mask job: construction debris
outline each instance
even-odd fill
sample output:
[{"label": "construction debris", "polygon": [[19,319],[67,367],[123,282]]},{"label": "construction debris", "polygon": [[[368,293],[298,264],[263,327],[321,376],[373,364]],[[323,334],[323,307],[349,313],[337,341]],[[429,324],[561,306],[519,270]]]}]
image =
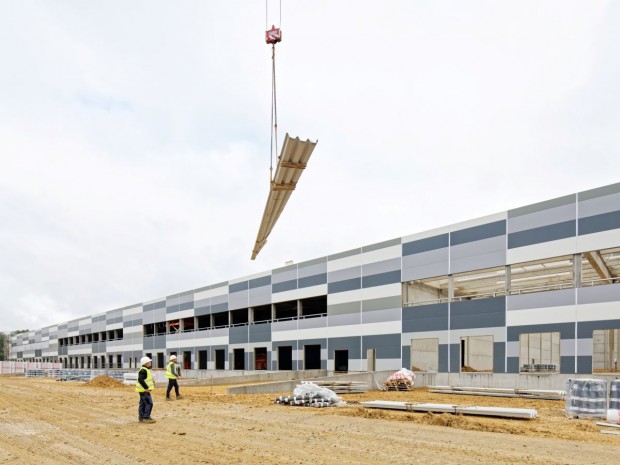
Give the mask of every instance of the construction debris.
[{"label": "construction debris", "polygon": [[389,401],[378,401],[361,402],[361,405],[368,408],[376,408],[398,410],[404,410],[410,412],[422,412],[445,413],[468,415],[474,415],[526,419],[536,418],[538,412],[534,409],[507,408],[476,406],[462,406],[446,404],[420,403],[413,403]]},{"label": "construction debris", "polygon": [[414,381],[416,376],[413,372],[405,368],[400,368],[402,369],[398,371],[389,376],[384,383],[384,390],[391,391],[408,391],[413,390],[414,385]]}]

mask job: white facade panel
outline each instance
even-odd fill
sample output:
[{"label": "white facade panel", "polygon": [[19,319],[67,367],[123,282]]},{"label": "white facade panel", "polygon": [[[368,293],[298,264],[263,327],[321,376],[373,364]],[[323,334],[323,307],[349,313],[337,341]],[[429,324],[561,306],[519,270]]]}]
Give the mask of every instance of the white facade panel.
[{"label": "white facade panel", "polygon": [[548,324],[574,322],[576,317],[576,305],[568,305],[570,306],[548,307],[535,309],[515,310],[506,312],[506,326],[520,326],[536,324]]},{"label": "white facade panel", "polygon": [[[389,297],[400,296],[402,291],[402,283],[396,283],[390,284],[361,289],[361,299],[364,300],[382,298]],[[333,301],[328,303],[333,304]]]},{"label": "white facade panel", "polygon": [[328,261],[327,264],[327,271],[328,273],[345,269],[362,266],[362,258],[361,253],[350,256],[334,260]]},{"label": "white facade panel", "polygon": [[361,289],[357,289],[351,291],[341,292],[333,294],[329,294],[327,297],[327,304],[330,305],[337,305],[337,304],[354,302],[362,300],[361,297],[362,296]]},{"label": "white facade panel", "polygon": [[309,287],[282,292],[272,294],[273,299],[271,303],[276,303],[308,298],[327,294],[327,284],[320,284],[322,285],[311,286]]},{"label": "white facade panel", "polygon": [[620,319],[620,302],[603,302],[601,303],[581,304],[576,306],[576,321],[591,321],[614,320]]},{"label": "white facade panel", "polygon": [[583,252],[592,251],[616,247],[618,246],[620,242],[619,238],[620,231],[616,230],[605,231],[589,234],[577,237],[577,252]]},{"label": "white facade panel", "polygon": [[390,259],[401,258],[402,246],[403,245],[399,244],[394,246],[382,248],[380,249],[362,253],[361,256],[361,264],[364,265],[370,264]]}]

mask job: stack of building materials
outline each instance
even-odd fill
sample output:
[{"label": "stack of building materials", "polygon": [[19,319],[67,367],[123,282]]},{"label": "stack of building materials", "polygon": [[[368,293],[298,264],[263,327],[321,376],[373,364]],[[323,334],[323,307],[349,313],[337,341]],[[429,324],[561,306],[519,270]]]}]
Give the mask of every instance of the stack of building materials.
[{"label": "stack of building materials", "polygon": [[332,391],[337,394],[341,394],[362,393],[367,392],[369,388],[367,384],[362,382],[348,381],[314,381],[315,384],[321,387],[324,387]]},{"label": "stack of building materials", "polygon": [[620,380],[616,379],[610,382],[610,390],[609,405],[609,409],[620,410]]},{"label": "stack of building materials", "polygon": [[275,399],[275,403],[279,404],[288,405],[322,407],[341,405],[345,403],[331,390],[311,382],[304,381],[294,389],[292,396],[280,396]]},{"label": "stack of building materials", "polygon": [[577,418],[606,418],[607,414],[607,381],[596,379],[568,379],[566,393],[567,391],[565,414],[570,417]]},{"label": "stack of building materials", "polygon": [[406,391],[413,390],[414,385],[414,381],[416,376],[412,371],[402,368],[402,369],[394,373],[388,377],[384,383],[384,390],[391,391]]},{"label": "stack of building materials", "polygon": [[462,406],[446,404],[422,403],[413,403],[389,401],[370,401],[368,402],[361,402],[361,405],[368,408],[375,408],[399,410],[403,410],[411,412],[424,412],[487,416],[527,419],[537,418],[537,411],[534,409],[508,408],[477,406]]},{"label": "stack of building materials", "polygon": [[544,390],[521,389],[470,387],[436,386],[428,386],[429,392],[436,393],[482,396],[503,397],[513,397],[530,398],[550,400],[561,400],[565,399],[566,391]]}]

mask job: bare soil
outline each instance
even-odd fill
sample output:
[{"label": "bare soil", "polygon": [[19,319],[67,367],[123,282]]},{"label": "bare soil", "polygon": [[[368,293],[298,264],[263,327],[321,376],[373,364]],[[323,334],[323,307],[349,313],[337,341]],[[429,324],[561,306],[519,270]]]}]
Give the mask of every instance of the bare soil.
[{"label": "bare soil", "polygon": [[[0,463],[33,464],[195,464],[297,464],[310,465],[345,464],[524,464],[533,465],[566,464],[610,464],[620,453],[620,436],[601,434],[594,421],[564,418],[564,401],[464,396],[430,393],[424,389],[343,395],[349,406],[324,408],[296,407],[273,404],[277,394],[225,395],[226,387],[181,386],[184,399],[166,402],[164,388],[157,388],[154,397],[153,424],[137,423],[138,396],[133,389],[105,379],[95,379],[89,383],[59,382],[49,379],[30,379],[0,376]],[[518,420],[404,412],[363,408],[357,404],[366,400],[380,400],[532,408],[538,410],[538,419]]]}]

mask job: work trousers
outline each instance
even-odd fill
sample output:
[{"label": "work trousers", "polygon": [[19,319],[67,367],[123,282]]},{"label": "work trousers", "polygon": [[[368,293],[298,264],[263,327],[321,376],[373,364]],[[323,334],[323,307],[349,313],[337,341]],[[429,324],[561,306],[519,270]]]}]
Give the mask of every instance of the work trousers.
[{"label": "work trousers", "polygon": [[177,380],[178,379],[168,379],[168,385],[166,393],[166,397],[168,398],[170,397],[170,393],[173,387],[174,387],[176,396],[179,397],[179,386]]},{"label": "work trousers", "polygon": [[140,392],[139,413],[139,419],[151,419],[151,413],[153,406],[153,402],[152,397],[150,392]]}]

